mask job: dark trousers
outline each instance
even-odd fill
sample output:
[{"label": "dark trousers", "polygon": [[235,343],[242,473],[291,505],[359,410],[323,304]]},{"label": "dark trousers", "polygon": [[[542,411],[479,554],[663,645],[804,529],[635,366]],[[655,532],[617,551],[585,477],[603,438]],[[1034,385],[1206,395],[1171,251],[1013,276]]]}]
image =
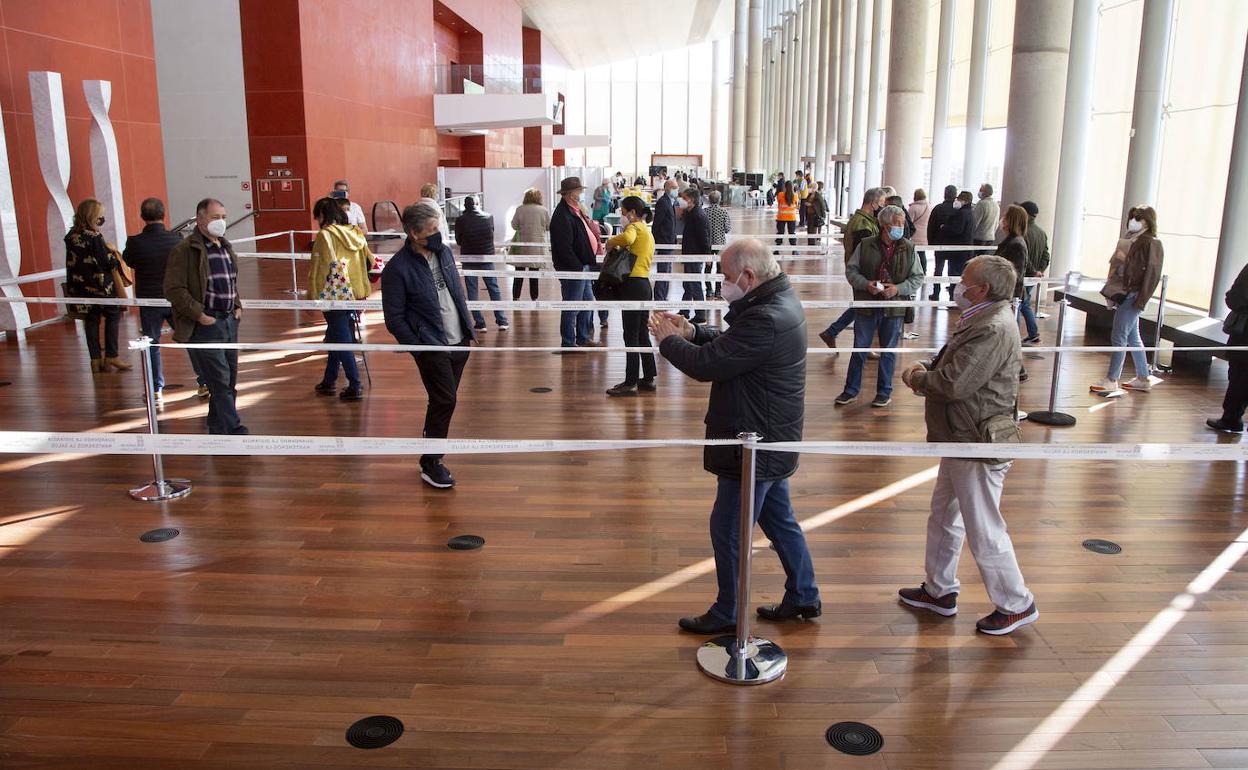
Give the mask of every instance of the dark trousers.
[{"label": "dark trousers", "polygon": [[[446,438],[457,403],[457,391],[470,353],[466,350],[453,352],[437,351],[412,353],[428,396],[426,415],[422,435],[426,438]],[[442,460],[443,454],[428,454],[422,456],[421,463]]]},{"label": "dark trousers", "polygon": [[[791,235],[796,233],[797,225],[797,221],[790,221],[776,220],[776,231],[778,235],[783,234],[786,230]],[[797,246],[797,240],[794,236],[789,239],[790,245]],[[781,246],[784,238],[778,238],[774,241],[776,246]]]},{"label": "dark trousers", "polygon": [[[236,408],[236,389],[238,366],[238,351],[234,349],[207,349],[191,349],[189,353],[194,367],[209,389],[209,405],[207,424],[209,434],[235,434],[246,431],[242,424]],[[238,321],[231,313],[219,318],[211,325],[197,324],[188,342],[194,343],[236,343],[238,339]]]},{"label": "dark trousers", "polygon": [[99,335],[101,318],[104,323],[104,358],[118,358],[118,347],[121,307],[115,306],[91,305],[83,321],[85,336],[90,358],[95,359],[101,359],[101,345]]},{"label": "dark trousers", "polygon": [[[703,281],[699,277],[698,281],[682,281],[682,301],[695,301],[700,302],[705,300]],[[682,263],[682,271],[687,274],[695,274],[700,276],[704,271],[703,263]],[[693,312],[693,318],[699,323],[705,320],[705,310],[699,309]],[[681,311],[681,315],[688,317],[688,311]]]},{"label": "dark trousers", "polygon": [[[946,255],[950,253],[942,250],[935,251],[935,266],[933,272],[933,277],[940,277],[945,270],[948,259]],[[940,297],[940,284],[933,284],[928,300],[937,301]],[[947,284],[947,291],[950,298],[952,298],[952,292],[953,288],[952,284]]]},{"label": "dark trousers", "polygon": [[[665,281],[655,281],[653,289],[653,299],[659,301],[666,301],[668,298],[671,282]],[[655,265],[657,273],[662,274],[671,274],[673,263],[664,261],[662,262],[655,260]],[[661,251],[656,251],[656,256],[666,255],[670,255],[672,251]]]},{"label": "dark trousers", "polygon": [[[647,347],[651,345],[647,331],[647,321],[649,312],[645,310],[633,311],[624,310],[622,314],[624,345],[628,347]],[[647,379],[655,378],[657,372],[655,356],[651,353],[635,353],[631,352],[626,354],[626,384],[636,384],[641,376]],[[649,278],[629,277],[621,288],[620,299],[628,301],[648,301],[652,299],[653,293]]]},{"label": "dark trousers", "polygon": [[[525,279],[521,277],[513,278],[512,295],[513,301],[518,301],[521,297],[523,285]],[[539,282],[537,278],[529,278],[529,299],[535,302],[539,296]],[[523,271],[534,270],[535,268],[523,268],[516,268]]]},{"label": "dark trousers", "polygon": [[[1231,352],[1227,354],[1229,363],[1228,378],[1228,386],[1223,403],[1223,423],[1234,426],[1242,426],[1245,409],[1248,405],[1248,353],[1240,352]],[[1228,339],[1228,346],[1248,346],[1248,336],[1231,335]]]},{"label": "dark trousers", "polygon": [[[333,386],[337,379],[339,367],[343,370],[350,387],[358,389],[360,385],[359,371],[353,351],[329,351],[323,378],[323,383]],[[354,311],[348,310],[322,311],[327,325],[324,339],[325,343],[354,343]]]},{"label": "dark trousers", "polygon": [[[824,226],[822,224],[807,223],[807,234],[820,234]],[[819,245],[821,239],[811,238],[807,238],[807,246],[815,246]]]}]

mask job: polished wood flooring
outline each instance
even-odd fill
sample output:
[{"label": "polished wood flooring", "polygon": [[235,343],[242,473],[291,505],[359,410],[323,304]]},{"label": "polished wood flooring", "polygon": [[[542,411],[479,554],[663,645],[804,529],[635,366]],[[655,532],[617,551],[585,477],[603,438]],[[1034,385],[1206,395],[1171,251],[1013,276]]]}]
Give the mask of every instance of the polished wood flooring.
[{"label": "polished wood flooring", "polygon": [[[1248,526],[1241,464],[1019,462],[1007,478],[1004,504],[1022,565],[1043,616],[1006,639],[975,635],[974,620],[991,609],[968,553],[963,563],[962,615],[944,620],[898,607],[895,590],[920,581],[933,462],[925,459],[805,457],[792,485],[798,517],[806,521],[826,612],[816,623],[758,626],[791,654],[787,678],[759,688],[733,688],[701,675],[693,659],[701,639],[678,632],[676,617],[705,611],[714,591],[706,526],[715,481],[702,471],[698,449],[448,457],[460,485],[439,493],[419,483],[416,458],[166,458],[167,471],[196,485],[188,499],[157,505],[131,502],[125,490],[151,478],[144,457],[0,455],[0,767],[108,770],[379,767],[574,770],[733,768],[756,770],[993,768],[1157,615]],[[1235,564],[1128,673],[1102,673],[1118,683],[1034,765],[1049,768],[1248,767],[1248,576]],[[601,391],[622,378],[622,356],[477,353],[468,365],[452,436],[515,438],[700,437],[707,389],[662,364],[657,395],[609,401]],[[257,434],[419,435],[425,399],[410,356],[371,354],[373,386],[359,405],[313,396],[323,359],[316,355],[244,354],[240,389],[244,421]],[[138,371],[92,376],[81,337],[61,323],[0,346],[4,430],[135,431],[145,426]],[[1074,429],[1024,426],[1028,441],[1221,441],[1202,427],[1220,402],[1226,371],[1177,372],[1155,391],[1107,403],[1086,394],[1086,384],[1104,373],[1106,356],[1068,356],[1059,406],[1080,418]],[[919,441],[924,435],[921,401],[899,385],[891,408],[833,407],[848,361],[810,361],[806,434],[809,439]],[[169,383],[161,430],[201,433],[204,412],[183,354],[166,355]],[[247,340],[319,340],[319,314],[253,311],[241,324]],[[867,722],[884,733],[884,750],[865,758],[842,755],[825,744],[824,729],[843,720]],[[388,748],[366,751],[345,744],[346,727],[372,713],[400,717],[407,732]],[[557,344],[557,314],[517,313],[510,332],[489,331],[485,345]],[[289,276],[285,263],[269,262],[243,270],[245,295],[278,297]],[[779,600],[783,576],[773,552],[758,550],[753,603]],[[1048,396],[1050,359],[1030,360],[1022,407],[1042,408]],[[945,338],[948,312],[919,313],[920,345]],[[487,538],[480,551],[451,552],[445,541],[458,533]],[[1122,544],[1119,556],[1097,556],[1079,545],[1094,536]],[[141,544],[140,533],[169,525],[183,532],[169,543]],[[808,298],[847,297],[843,284],[801,285]],[[836,311],[811,311],[811,343]],[[369,314],[368,337],[389,343],[379,317]],[[761,228],[769,224],[736,210],[739,223]],[[1085,339],[1077,312],[1067,340]],[[618,344],[621,324],[614,318],[605,336]],[[132,314],[123,335],[138,334]]]}]

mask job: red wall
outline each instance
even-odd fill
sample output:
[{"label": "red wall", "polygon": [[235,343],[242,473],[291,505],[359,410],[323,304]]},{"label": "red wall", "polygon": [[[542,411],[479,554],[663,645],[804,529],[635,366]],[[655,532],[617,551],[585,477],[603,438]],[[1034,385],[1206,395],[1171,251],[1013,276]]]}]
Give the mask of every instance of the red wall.
[{"label": "red wall", "polygon": [[[89,148],[90,115],[82,89],[83,80],[107,80],[112,82],[111,119],[117,138],[125,212],[108,212],[108,217],[124,216],[130,234],[142,229],[137,212],[139,202],[147,196],[165,197],[166,192],[149,0],[59,0],[54,4],[24,0],[0,0],[0,92],[22,253],[21,273],[34,273],[52,269],[45,221],[49,197],[40,171],[34,133],[28,71],[57,71],[62,75],[71,159],[69,190],[72,203],[94,195]],[[60,314],[52,305],[30,305],[32,320],[37,321]],[[55,290],[51,282],[28,286],[26,294],[50,295]]]},{"label": "red wall", "polygon": [[[294,178],[307,179],[308,211],[265,215],[259,228],[265,231],[310,227],[310,204],[328,192],[334,180],[345,177],[351,181],[353,198],[369,212],[374,201],[394,200],[402,206],[417,199],[421,183],[436,181],[436,164],[443,151],[451,151],[433,127],[433,101],[436,54],[433,0],[407,0],[401,3],[380,3],[375,0],[240,0],[252,165],[256,177],[263,177],[272,155],[287,155]],[[522,12],[515,0],[446,0],[442,3],[480,33],[485,65],[521,62]],[[506,129],[476,141],[483,147],[485,165],[523,166],[522,129]],[[479,162],[481,152],[474,146],[471,159]],[[471,149],[460,143],[461,158],[464,152]]]}]

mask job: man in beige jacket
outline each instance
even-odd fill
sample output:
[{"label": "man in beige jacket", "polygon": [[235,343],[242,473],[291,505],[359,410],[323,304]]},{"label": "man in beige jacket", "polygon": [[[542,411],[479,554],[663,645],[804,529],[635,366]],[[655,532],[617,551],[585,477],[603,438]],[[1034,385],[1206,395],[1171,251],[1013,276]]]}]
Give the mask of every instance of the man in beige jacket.
[{"label": "man in beige jacket", "polygon": [[[1017,278],[1010,262],[998,256],[980,256],[969,262],[954,295],[962,311],[956,330],[931,365],[917,364],[902,374],[904,383],[926,399],[925,414],[929,442],[1017,443],[1020,435],[1015,416],[1021,360],[1021,342],[1011,303]],[[995,610],[975,624],[979,632],[1002,636],[1039,618],[1033,597],[1025,585],[999,505],[1005,476],[1013,462],[1001,459],[967,459],[942,457],[932,500],[927,532],[926,581],[919,587],[899,590],[902,603],[949,617],[956,614],[959,587],[957,568],[963,541],[967,540]]]}]

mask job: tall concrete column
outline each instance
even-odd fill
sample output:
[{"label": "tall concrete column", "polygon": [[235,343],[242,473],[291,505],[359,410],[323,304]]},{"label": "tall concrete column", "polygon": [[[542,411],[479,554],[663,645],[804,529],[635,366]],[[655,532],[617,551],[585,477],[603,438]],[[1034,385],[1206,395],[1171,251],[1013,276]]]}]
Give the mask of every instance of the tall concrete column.
[{"label": "tall concrete column", "polygon": [[791,133],[793,113],[792,92],[793,28],[793,14],[786,9],[782,12],[780,36],[780,68],[781,72],[780,95],[780,112],[777,124],[779,142],[777,156],[777,166],[782,170],[789,165]]},{"label": "tall concrete column", "polygon": [[715,39],[712,43],[711,79],[710,108],[710,138],[709,169],[714,179],[721,172],[719,146],[720,123],[719,112],[720,65],[721,41]]},{"label": "tall concrete column", "polygon": [[828,91],[830,70],[832,66],[830,59],[829,39],[830,9],[833,5],[832,0],[819,0],[820,4],[817,48],[817,74],[815,85],[815,152],[814,175],[817,180],[826,180],[827,171],[827,133],[829,96]]},{"label": "tall concrete column", "polygon": [[1088,139],[1092,107],[1094,60],[1099,14],[1099,0],[1075,0],[1074,4],[1067,74],[1056,202],[1052,213],[1041,210],[1038,220],[1052,235],[1050,275],[1061,275],[1077,266],[1080,260]]},{"label": "tall concrete column", "polygon": [[1228,311],[1224,298],[1238,274],[1248,262],[1248,229],[1245,225],[1243,213],[1248,209],[1248,50],[1247,48],[1242,72],[1223,212],[1223,216],[1210,301],[1210,315],[1224,319]]},{"label": "tall concrete column", "polygon": [[928,3],[905,0],[892,0],[890,35],[887,113],[887,129],[883,171],[883,179],[895,187],[906,201],[912,191],[923,184],[922,143],[922,125],[916,118],[922,115],[924,103]]},{"label": "tall concrete column", "polygon": [[799,0],[793,0],[790,18],[790,28],[788,44],[789,57],[789,79],[788,83],[789,99],[788,146],[785,163],[786,168],[790,173],[796,166],[800,153],[799,133],[801,114],[800,84],[802,79],[801,72],[801,43],[800,39],[801,21]]},{"label": "tall concrete column", "polygon": [[870,48],[870,64],[865,167],[865,177],[864,188],[882,185],[881,148],[881,139],[880,134],[882,106],[881,82],[884,51],[886,43],[883,38],[883,20],[884,0],[873,0],[874,4]]},{"label": "tall concrete column", "polygon": [[761,121],[762,86],[761,76],[763,28],[762,13],[763,0],[749,0],[749,25],[746,88],[745,152],[744,167],[747,171],[760,171]]},{"label": "tall concrete column", "polygon": [[811,0],[801,0],[797,20],[797,49],[795,87],[795,110],[797,121],[795,158],[800,159],[805,154],[807,133],[813,113],[807,101],[807,83],[814,74],[814,70],[808,66],[811,39],[809,35]]},{"label": "tall concrete column", "polygon": [[1019,3],[1015,10],[1006,144],[1001,195],[998,200],[1005,202],[1033,200],[1042,212],[1054,210],[1057,198],[1058,166],[1053,160],[1060,157],[1067,70],[1074,0],[1048,0],[1043,2]]},{"label": "tall concrete column", "polygon": [[[805,154],[811,156],[817,155],[817,139],[820,113],[819,106],[821,101],[819,85],[821,78],[826,79],[826,71],[821,71],[824,66],[820,59],[821,23],[821,6],[824,0],[807,0],[810,10],[809,14],[807,59],[808,67],[805,78],[806,88],[806,108],[809,112],[805,142]],[[817,168],[817,157],[812,168]]]},{"label": "tall concrete column", "polygon": [[1132,122],[1122,214],[1122,225],[1125,229],[1127,213],[1131,207],[1142,204],[1152,205],[1156,202],[1159,180],[1165,81],[1173,18],[1174,0],[1145,0],[1136,78]]},{"label": "tall concrete column", "polygon": [[729,168],[741,171],[745,170],[745,136],[746,114],[747,66],[749,27],[749,0],[736,0],[733,41],[731,122],[730,134],[731,138]]},{"label": "tall concrete column", "polygon": [[848,205],[851,210],[860,205],[865,190],[865,156],[867,135],[868,79],[868,55],[871,39],[872,8],[871,0],[858,0],[855,25],[854,76],[853,112],[850,157],[850,179]]},{"label": "tall concrete column", "polygon": [[943,187],[951,182],[950,165],[950,138],[948,126],[949,82],[952,67],[956,4],[955,0],[941,0],[936,68],[935,99],[931,169],[930,198],[939,201],[943,194]]},{"label": "tall concrete column", "polygon": [[836,128],[839,93],[839,0],[823,0],[821,22],[824,51],[820,85],[821,106],[820,135],[817,136],[817,153],[820,157],[819,166],[830,196],[832,179],[830,171],[830,158],[836,151]]},{"label": "tall concrete column", "polygon": [[984,161],[982,143],[983,120],[986,84],[986,74],[991,12],[991,0],[975,0],[973,23],[967,108],[966,114],[965,145],[962,188],[974,192],[984,181]]},{"label": "tall concrete column", "polygon": [[839,40],[838,100],[836,154],[850,154],[852,139],[852,104],[855,88],[854,53],[855,9],[857,0],[840,0],[841,6]]}]

